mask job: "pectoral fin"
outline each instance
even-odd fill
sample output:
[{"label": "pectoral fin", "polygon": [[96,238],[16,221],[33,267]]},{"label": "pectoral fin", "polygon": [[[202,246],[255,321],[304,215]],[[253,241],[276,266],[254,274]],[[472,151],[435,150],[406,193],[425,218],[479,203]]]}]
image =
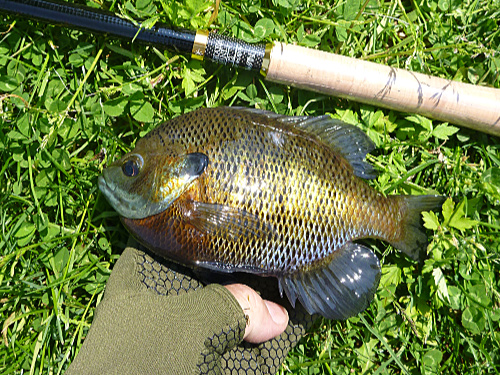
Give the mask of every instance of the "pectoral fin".
[{"label": "pectoral fin", "polygon": [[192,207],[189,213],[186,217],[190,224],[202,232],[232,240],[236,240],[240,238],[245,238],[249,239],[254,238],[269,238],[273,233],[272,227],[261,220],[255,215],[246,211],[225,205],[196,202],[192,202]]},{"label": "pectoral fin", "polygon": [[344,320],[361,312],[369,305],[378,286],[381,274],[379,261],[376,255],[368,248],[360,244],[348,243],[338,250],[338,252],[327,267],[306,273],[300,273],[280,278],[280,291],[284,290],[293,307],[297,298],[310,314],[318,313],[329,319]]}]

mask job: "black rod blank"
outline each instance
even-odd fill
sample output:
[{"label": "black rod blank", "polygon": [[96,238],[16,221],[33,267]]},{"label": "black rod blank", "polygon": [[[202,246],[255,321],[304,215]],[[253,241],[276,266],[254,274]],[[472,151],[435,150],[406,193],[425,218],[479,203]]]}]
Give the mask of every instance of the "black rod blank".
[{"label": "black rod blank", "polygon": [[22,16],[58,25],[69,26],[88,31],[100,33],[131,40],[135,40],[144,43],[167,49],[172,49],[179,52],[191,53],[195,38],[195,32],[181,29],[174,29],[162,24],[156,24],[152,29],[145,29],[131,22],[106,11],[84,7],[62,2],[39,0],[0,0],[0,10]]},{"label": "black rod blank", "polygon": [[173,28],[157,23],[152,29],[144,29],[139,25],[119,17],[109,12],[54,0],[0,0],[0,10],[9,13],[50,23],[113,36],[136,41],[164,49],[174,50],[181,53],[189,53],[193,58],[201,60],[205,58],[221,64],[237,66],[247,69],[260,71],[265,75],[266,45],[262,44],[250,44],[237,39],[202,30],[194,31]]}]

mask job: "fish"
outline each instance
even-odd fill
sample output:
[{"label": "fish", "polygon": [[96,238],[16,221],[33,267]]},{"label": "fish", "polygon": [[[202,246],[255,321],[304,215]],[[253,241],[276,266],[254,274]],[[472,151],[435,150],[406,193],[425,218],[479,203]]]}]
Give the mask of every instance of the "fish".
[{"label": "fish", "polygon": [[98,180],[100,190],[119,215],[126,229],[140,242],[156,254],[181,264],[225,273],[242,272],[277,278],[280,294],[284,292],[294,308],[298,299],[309,314],[320,314],[328,319],[344,320],[366,309],[376,292],[381,274],[380,260],[369,247],[357,240],[371,238],[384,240],[416,261],[425,257],[428,239],[421,225],[421,212],[439,208],[445,199],[438,195],[407,196],[399,195],[385,196],[364,181],[377,177],[376,171],[364,158],[375,149],[373,142],[361,129],[328,116],[287,116],[261,110],[237,107],[200,108],[167,121],[138,140],[134,149],[105,168]]}]

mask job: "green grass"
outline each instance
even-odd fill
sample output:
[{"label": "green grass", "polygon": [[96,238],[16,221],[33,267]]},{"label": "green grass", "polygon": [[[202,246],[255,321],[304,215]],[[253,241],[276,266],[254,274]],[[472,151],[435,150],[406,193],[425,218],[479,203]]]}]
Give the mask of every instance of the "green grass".
[{"label": "green grass", "polygon": [[[374,301],[365,312],[345,322],[321,320],[288,357],[281,373],[306,374],[394,374],[500,374],[500,144],[495,137],[416,116],[386,110],[268,83],[260,75],[207,63],[200,63],[176,54],[80,32],[0,15],[0,300],[2,339],[0,346],[0,372],[11,374],[63,373],[85,337],[109,275],[129,236],[97,188],[97,178],[105,163],[133,147],[135,141],[164,120],[202,106],[235,105],[259,107],[285,114],[332,114],[365,130],[378,146],[369,159],[381,173],[372,185],[388,194],[440,193],[451,198],[438,213],[424,215],[431,243],[423,268],[380,241],[369,242],[383,261],[383,277]],[[280,40],[474,84],[500,87],[500,0],[469,1],[443,0],[334,2],[314,0],[231,0],[222,2],[217,21],[212,27],[224,34],[240,37],[252,42]],[[188,28],[207,27],[213,4],[202,0],[139,0],[132,4],[105,0],[98,6],[148,18],[158,14],[160,21]]]}]

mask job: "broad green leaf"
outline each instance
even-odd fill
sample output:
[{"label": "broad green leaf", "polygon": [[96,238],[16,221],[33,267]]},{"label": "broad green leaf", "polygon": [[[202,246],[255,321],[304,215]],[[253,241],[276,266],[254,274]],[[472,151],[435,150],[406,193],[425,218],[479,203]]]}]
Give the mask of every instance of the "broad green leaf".
[{"label": "broad green leaf", "polygon": [[238,38],[242,39],[247,42],[249,43],[253,43],[259,40],[254,36],[254,31],[250,25],[242,20],[237,20],[233,26],[232,27],[232,31],[234,35]]},{"label": "broad green leaf", "polygon": [[459,310],[461,307],[461,302],[460,300],[462,295],[461,291],[458,287],[454,286],[449,286],[448,288],[449,298],[450,304],[452,309]]},{"label": "broad green leaf", "polygon": [[23,186],[21,181],[17,180],[19,181],[15,181],[12,185],[13,193],[16,195],[21,195]]},{"label": "broad green leaf", "polygon": [[45,231],[47,229],[49,222],[48,215],[44,213],[41,214],[41,215],[37,213],[37,214],[34,215],[34,221],[36,228],[39,232]]},{"label": "broad green leaf", "polygon": [[34,232],[36,228],[35,225],[29,222],[24,222],[14,234],[14,237],[18,238],[22,238],[30,235]]},{"label": "broad green leaf", "polygon": [[57,148],[53,150],[52,155],[55,160],[66,170],[68,170],[71,168],[71,164],[70,159],[68,152],[64,149]]},{"label": "broad green leaf", "polygon": [[17,80],[13,77],[7,76],[0,76],[0,92],[11,92],[18,88],[19,85]]},{"label": "broad green leaf", "polygon": [[248,13],[255,13],[259,11],[261,7],[261,0],[249,0],[240,3],[242,8],[243,12]]},{"label": "broad green leaf", "polygon": [[138,84],[134,83],[126,83],[128,84],[124,84],[122,89],[122,93],[126,95],[132,95],[143,91],[143,87]]},{"label": "broad green leaf", "polygon": [[275,27],[274,23],[271,19],[267,18],[262,18],[264,19],[259,19],[255,25],[254,30],[254,35],[257,40],[261,40],[267,37],[273,33]]},{"label": "broad green leaf", "polygon": [[449,222],[450,226],[463,231],[464,230],[469,229],[473,227],[479,223],[475,220],[470,219],[465,217],[460,217]]},{"label": "broad green leaf", "polygon": [[484,70],[481,68],[477,66],[471,66],[473,67],[469,67],[467,71],[467,77],[472,84],[476,84],[479,80],[482,75],[484,74]]},{"label": "broad green leaf", "polygon": [[468,288],[467,289],[468,292],[473,299],[477,302],[483,305],[490,305],[491,303],[491,299],[487,296],[487,292],[486,287],[484,284],[476,284],[478,285],[473,285]]},{"label": "broad green leaf", "polygon": [[243,92],[238,92],[237,96],[241,99],[246,102],[251,102],[251,98],[250,98]]},{"label": "broad green leaf", "polygon": [[250,84],[247,88],[246,93],[249,98],[252,99],[256,98],[258,93],[257,90],[256,86],[254,84]]},{"label": "broad green leaf", "polygon": [[500,321],[500,309],[494,309],[490,312],[490,316],[492,320],[492,321],[496,322]]},{"label": "broad green leaf", "polygon": [[419,336],[423,338],[425,343],[431,332],[433,327],[432,320],[430,317],[432,311],[428,304],[428,301],[418,298],[416,302],[416,306],[409,303],[405,311],[406,316],[410,317],[414,323]]},{"label": "broad green leaf", "polygon": [[344,19],[347,20],[354,20],[358,13],[360,8],[361,3],[360,0],[349,0],[344,3],[343,14]]},{"label": "broad green leaf", "polygon": [[224,100],[231,98],[238,92],[244,90],[251,83],[253,79],[253,75],[246,71],[238,71],[237,75],[233,76],[233,78],[223,87],[222,92],[222,96]]},{"label": "broad green leaf", "polygon": [[361,366],[362,374],[374,368],[374,364],[371,360],[371,358],[374,358],[374,350],[380,341],[373,338],[368,341],[363,341],[361,348],[357,350],[361,356],[358,357]]},{"label": "broad green leaf", "polygon": [[450,1],[448,0],[439,0],[438,2],[438,6],[441,11],[448,11],[450,6]]},{"label": "broad green leaf", "polygon": [[17,240],[17,245],[20,247],[26,246],[32,239],[35,233],[36,229],[35,225],[32,223],[28,222],[24,222],[20,227],[14,234],[14,236]]},{"label": "broad green leaf", "polygon": [[482,174],[481,178],[483,183],[482,186],[484,190],[487,194],[494,201],[500,200],[500,168],[494,167],[488,169]]},{"label": "broad green leaf", "polygon": [[156,15],[152,17],[142,21],[141,24],[142,27],[146,29],[151,29],[158,21],[160,16]]},{"label": "broad green leaf", "polygon": [[344,27],[340,26],[336,26],[335,28],[336,36],[339,41],[344,42],[347,38],[347,29]]},{"label": "broad green leaf", "polygon": [[409,115],[411,116],[406,116],[405,119],[421,126],[425,129],[429,131],[433,130],[432,129],[432,121],[429,119],[425,117],[418,115]]},{"label": "broad green leaf", "polygon": [[454,210],[455,204],[451,198],[449,198],[443,203],[442,208],[442,209],[444,220],[445,222],[449,222],[450,218],[452,215]]},{"label": "broad green leaf", "polygon": [[[477,225],[477,221],[470,219],[465,217],[465,199],[459,203],[453,211],[453,213],[449,216],[448,225],[457,229],[462,230],[469,229],[476,225]],[[443,208],[443,216],[444,214],[444,206]]]},{"label": "broad green leaf", "polygon": [[268,89],[268,90],[274,103],[277,104],[282,102],[284,98],[284,92],[282,87],[274,86],[273,86]]},{"label": "broad green leaf", "polygon": [[481,334],[484,328],[485,324],[484,318],[481,313],[474,306],[469,306],[463,311],[462,318],[462,325],[473,334]]},{"label": "broad green leaf", "polygon": [[147,8],[152,4],[152,0],[137,0],[136,3],[137,10],[138,9],[143,10]]},{"label": "broad green leaf", "polygon": [[33,125],[32,125],[30,121],[30,117],[27,113],[19,117],[17,124],[17,128],[22,135],[24,135],[27,139],[30,135],[30,131]]},{"label": "broad green leaf", "polygon": [[304,26],[302,23],[297,30],[297,37],[299,41],[299,44],[304,38],[306,33],[305,32]]},{"label": "broad green leaf", "polygon": [[337,109],[336,112],[341,120],[349,124],[355,125],[359,124],[359,119],[358,114],[351,110],[345,110]]},{"label": "broad green leaf", "polygon": [[437,230],[439,227],[439,222],[437,217],[433,211],[429,211],[431,212],[422,212],[423,219],[425,228],[433,230]]},{"label": "broad green leaf", "polygon": [[47,109],[51,112],[62,112],[66,110],[68,102],[64,101],[65,100],[57,99],[53,100],[47,99],[46,103],[45,104]]},{"label": "broad green leaf", "polygon": [[437,138],[443,140],[448,140],[449,136],[453,135],[459,131],[458,127],[451,126],[447,124],[439,124],[432,132],[432,134]]},{"label": "broad green leaf", "polygon": [[130,102],[130,112],[134,119],[140,122],[152,122],[154,117],[154,110],[150,102],[143,100],[138,100]]},{"label": "broad green leaf", "polygon": [[63,247],[57,251],[49,260],[50,265],[51,264],[53,271],[57,274],[61,273],[61,272],[67,264],[67,263],[69,259],[69,250],[65,247]]},{"label": "broad green leaf", "polygon": [[[274,5],[277,7],[282,7],[286,9],[288,11],[292,11],[299,5],[300,1],[301,0],[272,0]],[[286,14],[286,13],[287,12],[283,13]]]},{"label": "broad green leaf", "polygon": [[41,187],[46,187],[53,183],[56,171],[56,170],[51,168],[47,168],[40,171],[35,178],[35,180],[36,186]]},{"label": "broad green leaf", "polygon": [[173,102],[168,102],[168,106],[171,111],[176,114],[186,113],[185,112],[187,107],[191,110],[193,110],[201,107],[205,102],[205,96],[198,96],[200,97],[192,98],[188,98],[180,100]]},{"label": "broad green leaf", "polygon": [[363,121],[368,124],[369,128],[374,128],[379,134],[392,133],[396,129],[397,125],[393,122],[388,120],[384,114],[381,110],[376,110],[371,107],[367,107],[363,117]]},{"label": "broad green leaf", "polygon": [[106,101],[103,106],[104,112],[110,116],[115,117],[122,115],[128,102],[128,98],[123,96],[122,96]]},{"label": "broad green leaf", "polygon": [[232,21],[234,17],[232,17],[230,13],[224,10],[220,10],[218,14],[217,19],[220,25],[224,27],[228,27],[227,26],[232,24]]},{"label": "broad green leaf", "polygon": [[8,54],[9,52],[9,48],[2,46],[0,46],[0,66],[2,66],[6,64],[9,59],[7,59]]},{"label": "broad green leaf", "polygon": [[65,140],[73,140],[79,132],[80,128],[80,123],[73,120],[73,119],[69,118],[65,118],[64,122],[63,123],[59,128],[57,133],[59,137],[60,137]]},{"label": "broad green leaf", "polygon": [[449,296],[448,289],[445,277],[440,267],[436,268],[434,268],[432,274],[433,274],[434,282],[435,284],[438,297],[444,302],[449,302]]},{"label": "broad green leaf", "polygon": [[299,45],[302,45],[308,47],[313,47],[317,45],[321,42],[321,38],[320,38],[315,34],[306,33],[303,24],[301,24],[297,31],[297,36],[299,43]]},{"label": "broad green leaf", "polygon": [[22,140],[27,138],[25,135],[20,133],[20,132],[13,130],[8,133],[7,132],[7,137],[12,140]]},{"label": "broad green leaf", "polygon": [[98,243],[99,247],[104,251],[109,252],[111,251],[111,247],[109,243],[109,242],[106,237],[101,237],[100,239],[99,237]]},{"label": "broad green leaf", "polygon": [[191,62],[193,63],[189,63],[183,71],[183,75],[182,86],[187,96],[192,94],[195,91],[197,84],[203,82],[205,79],[205,71],[203,67],[196,61]]},{"label": "broad green leaf", "polygon": [[41,298],[41,302],[46,306],[48,306],[50,303],[50,299],[48,293],[44,293]]},{"label": "broad green leaf", "polygon": [[436,349],[432,349],[428,351],[427,351],[424,356],[423,355],[422,361],[427,371],[432,371],[430,372],[434,373],[438,370],[443,357],[443,353],[440,350]]},{"label": "broad green leaf", "polygon": [[388,265],[384,267],[382,267],[382,274],[380,282],[380,285],[385,286],[394,285],[396,286],[400,284],[401,280],[401,268],[397,265]]},{"label": "broad green leaf", "polygon": [[83,65],[84,61],[84,59],[81,55],[77,53],[74,53],[70,55],[68,59],[69,63],[75,67],[79,67]]},{"label": "broad green leaf", "polygon": [[392,337],[397,337],[397,332],[395,332],[394,327],[398,324],[397,322],[397,318],[395,314],[388,314],[385,310],[383,305],[380,305],[379,310],[379,312],[384,313],[383,318],[378,325],[380,331]]}]

